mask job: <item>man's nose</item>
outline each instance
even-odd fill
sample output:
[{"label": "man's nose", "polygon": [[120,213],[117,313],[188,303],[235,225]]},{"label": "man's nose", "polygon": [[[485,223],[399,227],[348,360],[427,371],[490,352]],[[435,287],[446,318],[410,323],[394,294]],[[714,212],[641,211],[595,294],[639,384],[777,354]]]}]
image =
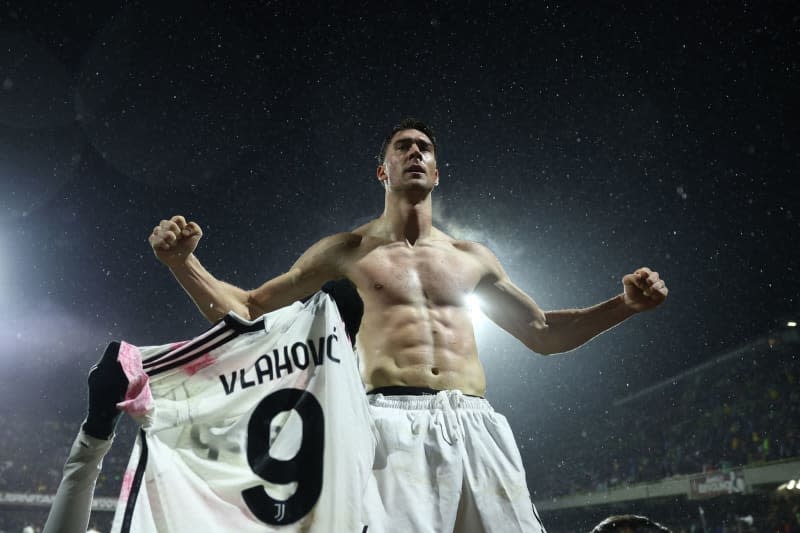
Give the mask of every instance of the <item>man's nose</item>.
[{"label": "man's nose", "polygon": [[410,157],[415,157],[422,158],[422,153],[417,143],[412,143],[410,147],[409,146],[408,155]]}]

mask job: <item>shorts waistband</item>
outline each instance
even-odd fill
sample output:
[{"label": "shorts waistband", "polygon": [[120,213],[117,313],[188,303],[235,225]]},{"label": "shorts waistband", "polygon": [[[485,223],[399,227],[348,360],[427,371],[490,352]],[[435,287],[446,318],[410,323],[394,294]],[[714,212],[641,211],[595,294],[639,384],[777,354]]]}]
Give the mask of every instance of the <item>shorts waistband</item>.
[{"label": "shorts waistband", "polygon": [[[430,395],[434,396],[445,391],[426,387],[394,386],[386,386],[373,389],[367,392],[366,395],[372,395],[381,394],[385,396],[413,396]],[[479,398],[483,399],[483,397],[481,396],[462,393],[465,397]]]},{"label": "shorts waistband", "polygon": [[434,389],[427,390],[423,388],[421,393],[417,387],[415,392],[409,392],[407,387],[398,387],[398,389],[407,389],[403,393],[387,395],[382,391],[383,387],[369,392],[367,398],[368,404],[373,407],[406,410],[435,410],[442,409],[449,412],[455,409],[466,409],[490,412],[494,411],[488,401],[481,397],[464,395],[460,390],[448,390],[438,391]]}]

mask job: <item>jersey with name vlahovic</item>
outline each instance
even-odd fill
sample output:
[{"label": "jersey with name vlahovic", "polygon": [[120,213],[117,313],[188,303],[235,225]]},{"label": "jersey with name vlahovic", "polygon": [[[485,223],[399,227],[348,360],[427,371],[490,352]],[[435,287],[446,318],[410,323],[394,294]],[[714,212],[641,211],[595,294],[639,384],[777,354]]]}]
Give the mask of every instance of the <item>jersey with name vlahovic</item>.
[{"label": "jersey with name vlahovic", "polygon": [[[379,523],[382,509],[372,474],[375,443],[369,413],[354,354],[335,305],[327,294],[319,293],[304,304],[298,302],[250,322],[230,313],[205,333],[188,342],[142,347],[121,343],[119,359],[132,384],[122,406],[142,423],[125,476],[111,531],[124,533],[207,532],[312,532],[373,533],[384,529]],[[147,374],[134,391],[137,372]]]}]

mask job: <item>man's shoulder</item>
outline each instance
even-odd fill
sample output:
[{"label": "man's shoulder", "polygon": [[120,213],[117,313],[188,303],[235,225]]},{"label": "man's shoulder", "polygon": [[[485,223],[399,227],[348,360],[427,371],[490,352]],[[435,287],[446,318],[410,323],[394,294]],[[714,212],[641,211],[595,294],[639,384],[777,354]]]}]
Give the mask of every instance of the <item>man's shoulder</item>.
[{"label": "man's shoulder", "polygon": [[382,235],[379,225],[379,219],[376,218],[346,233],[350,237],[341,237],[350,243],[362,249],[371,249],[389,243]]},{"label": "man's shoulder", "polygon": [[456,249],[466,254],[479,264],[486,272],[496,273],[502,271],[502,267],[498,259],[489,247],[479,242],[464,240],[454,240],[451,245]]},{"label": "man's shoulder", "polygon": [[364,235],[351,231],[346,231],[333,234],[324,238],[319,242],[325,242],[330,245],[334,246],[355,247],[359,246],[364,237]]},{"label": "man's shoulder", "polygon": [[431,234],[431,240],[434,242],[443,243],[444,245],[469,254],[485,255],[486,254],[493,255],[487,246],[478,242],[456,238],[446,233],[438,228],[434,227]]},{"label": "man's shoulder", "polygon": [[315,246],[325,251],[337,254],[367,248],[373,248],[380,244],[380,240],[359,228],[354,230],[336,233],[323,238]]},{"label": "man's shoulder", "polygon": [[471,255],[482,256],[489,256],[494,257],[494,255],[490,249],[484,244],[474,241],[458,239],[451,239],[451,245],[455,248]]}]

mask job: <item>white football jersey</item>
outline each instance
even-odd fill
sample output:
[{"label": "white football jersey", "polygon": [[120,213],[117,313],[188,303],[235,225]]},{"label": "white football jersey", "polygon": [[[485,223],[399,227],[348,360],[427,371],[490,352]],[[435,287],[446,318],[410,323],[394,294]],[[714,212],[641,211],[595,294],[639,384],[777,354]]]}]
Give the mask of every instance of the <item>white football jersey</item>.
[{"label": "white football jersey", "polygon": [[119,404],[144,424],[133,449],[113,523],[112,532],[279,532],[372,533],[383,531],[382,508],[372,473],[375,443],[371,420],[355,357],[335,305],[327,294],[319,293],[303,305],[299,302],[249,322],[231,313],[205,333],[188,342],[146,347],[121,344],[119,359],[131,383],[126,401]]}]

